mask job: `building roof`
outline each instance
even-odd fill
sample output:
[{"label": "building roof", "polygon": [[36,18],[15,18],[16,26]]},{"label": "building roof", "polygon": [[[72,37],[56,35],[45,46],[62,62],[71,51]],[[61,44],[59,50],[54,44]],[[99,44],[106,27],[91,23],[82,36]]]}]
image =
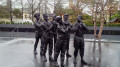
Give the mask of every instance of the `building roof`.
[{"label": "building roof", "polygon": [[116,21],[118,18],[114,18],[110,20],[111,23]]}]

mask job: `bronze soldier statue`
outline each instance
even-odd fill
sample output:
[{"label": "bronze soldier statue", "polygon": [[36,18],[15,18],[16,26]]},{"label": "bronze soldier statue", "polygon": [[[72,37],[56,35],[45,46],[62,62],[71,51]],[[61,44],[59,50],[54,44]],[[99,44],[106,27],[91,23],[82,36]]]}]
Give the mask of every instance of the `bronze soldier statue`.
[{"label": "bronze soldier statue", "polygon": [[46,53],[47,49],[47,45],[49,45],[49,61],[53,61],[52,54],[53,50],[52,52],[53,46],[53,38],[54,30],[53,23],[48,21],[48,15],[47,14],[43,14],[44,21],[42,25],[43,31],[41,39],[42,46],[43,44],[41,55],[42,53],[42,60],[45,62],[47,62]]},{"label": "bronze soldier statue", "polygon": [[[37,54],[37,51],[36,51],[39,40],[40,39],[42,34],[42,30],[41,26],[42,22],[40,20],[39,22],[40,15],[41,14],[37,13],[33,16],[37,19],[36,20],[34,23],[35,28],[36,32],[35,30],[36,35],[35,33],[35,40],[36,38],[34,46],[34,52],[33,50],[34,54]],[[41,43],[41,47],[42,49],[42,45]]]},{"label": "bronze soldier statue", "polygon": [[84,36],[83,38],[84,34],[84,31],[88,31],[87,27],[85,25],[82,21],[82,16],[80,15],[78,15],[77,20],[77,22],[75,23],[73,28],[74,32],[74,49],[75,47],[74,55],[74,62],[73,60],[74,64],[77,64],[77,60],[78,50],[80,53],[81,59],[81,63],[84,64],[88,64],[83,60],[84,52]]},{"label": "bronze soldier statue", "polygon": [[[70,30],[67,34],[67,42],[66,53],[66,57],[71,57],[71,55],[69,53],[69,47],[70,35],[71,31]],[[66,12],[66,14],[64,14],[64,21],[63,21],[66,27],[68,27],[72,28],[72,26],[69,20],[69,16]]]},{"label": "bronze soldier statue", "polygon": [[66,45],[67,41],[67,36],[70,30],[70,28],[65,26],[65,25],[62,20],[62,17],[61,16],[57,16],[56,19],[57,24],[58,22],[57,29],[57,34],[58,38],[56,42],[55,49],[54,62],[54,64],[56,67],[60,67],[59,66],[57,62],[57,58],[58,60],[59,53],[62,53],[60,55],[61,63],[61,67],[64,67],[64,61],[66,48],[67,44]]}]

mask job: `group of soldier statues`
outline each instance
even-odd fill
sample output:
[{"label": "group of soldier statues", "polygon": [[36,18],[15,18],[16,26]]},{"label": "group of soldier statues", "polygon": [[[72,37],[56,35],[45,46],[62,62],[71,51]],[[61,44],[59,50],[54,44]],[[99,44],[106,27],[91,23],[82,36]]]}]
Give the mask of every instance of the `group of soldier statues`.
[{"label": "group of soldier statues", "polygon": [[[71,55],[69,53],[69,45],[70,35],[71,31],[74,32],[74,49],[75,47],[74,56],[74,61],[73,59],[74,64],[77,64],[77,58],[76,58],[78,54],[78,50],[80,53],[81,59],[81,63],[84,64],[88,64],[83,60],[84,52],[84,39],[83,34],[84,36],[84,31],[88,31],[88,30],[84,23],[82,23],[82,16],[80,15],[77,16],[77,20],[75,24],[74,22],[74,25],[71,24],[69,20],[69,16],[68,14],[64,14],[63,19],[63,21],[61,16],[59,16],[53,15],[53,17],[52,21],[50,21],[48,20],[48,16],[47,14],[43,14],[43,17],[44,21],[40,21],[40,19],[39,21],[40,15],[41,14],[37,13],[33,16],[36,18],[36,22],[35,20],[34,25],[36,30],[36,34],[35,38],[36,38],[34,46],[34,54],[37,54],[37,51],[36,51],[39,40],[40,38],[41,40],[40,53],[42,61],[47,62],[46,54],[47,48],[48,45],[49,61],[53,61],[55,66],[55,67],[59,67],[58,62],[57,64],[57,60],[60,53],[61,67],[65,67],[64,66],[65,52],[67,58],[71,57]],[[52,58],[53,48],[54,46],[54,59]]]}]

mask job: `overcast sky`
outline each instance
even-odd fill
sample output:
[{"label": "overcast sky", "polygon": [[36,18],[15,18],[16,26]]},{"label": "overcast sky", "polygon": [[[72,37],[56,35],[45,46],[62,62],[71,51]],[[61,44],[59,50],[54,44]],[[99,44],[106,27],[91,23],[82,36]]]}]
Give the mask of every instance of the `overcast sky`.
[{"label": "overcast sky", "polygon": [[[48,0],[48,3],[52,4],[50,5],[48,5],[48,6],[50,10],[50,12],[53,12],[54,7],[52,6],[51,5],[54,5],[54,0]],[[69,6],[69,0],[61,0],[62,3],[64,3],[63,6],[65,8]],[[13,8],[20,8],[20,4],[16,3],[18,4],[13,4]],[[88,10],[90,9],[86,8],[82,11],[85,13],[89,13],[86,11],[90,11]],[[8,1],[6,0],[0,0],[0,4],[5,1]],[[26,2],[27,4],[27,0],[23,0],[25,4]],[[13,3],[15,3],[15,0],[12,0]],[[43,1],[44,1],[45,0],[43,0]],[[55,0],[55,1],[56,1],[57,0]]]},{"label": "overcast sky", "polygon": [[[47,0],[49,4],[52,4],[47,6],[49,7],[51,12],[53,12],[54,7],[50,5],[54,5],[54,0]],[[15,0],[12,0],[13,6],[12,4],[13,8],[20,8],[21,7],[20,4],[16,3],[15,5]],[[64,9],[66,7],[68,7],[68,3],[70,3],[68,1],[70,0],[61,0],[62,3],[64,3],[63,5]],[[6,1],[8,0],[0,0],[0,4],[3,4],[3,2],[5,6],[6,5]],[[24,4],[28,2],[27,0],[23,0]],[[45,0],[43,0],[43,1],[44,1]],[[55,0],[55,1],[56,1],[57,0]]]}]

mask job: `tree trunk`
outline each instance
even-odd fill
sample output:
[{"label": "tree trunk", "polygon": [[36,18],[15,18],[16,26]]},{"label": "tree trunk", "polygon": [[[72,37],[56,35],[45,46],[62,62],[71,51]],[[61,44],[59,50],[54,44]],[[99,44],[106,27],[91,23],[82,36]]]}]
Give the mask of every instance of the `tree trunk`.
[{"label": "tree trunk", "polygon": [[22,8],[22,20],[23,18],[23,6]]},{"label": "tree trunk", "polygon": [[[95,14],[94,19],[94,35],[97,39],[97,14],[95,10],[95,12],[94,16]],[[96,9],[97,9],[97,8],[96,7]]]},{"label": "tree trunk", "polygon": [[31,11],[32,17],[32,21],[33,21],[34,9],[33,5],[34,7],[33,2],[33,0],[32,1],[32,8],[31,6],[32,12]]},{"label": "tree trunk", "polygon": [[101,37],[104,25],[104,21],[105,20],[101,19],[101,23],[100,30],[98,34],[98,39],[101,39]]},{"label": "tree trunk", "polygon": [[12,11],[12,4],[11,2],[10,11],[10,18],[11,22],[13,22]]},{"label": "tree trunk", "polygon": [[23,12],[24,8],[23,4],[23,0],[19,1],[21,2],[22,12],[22,20],[23,18]]},{"label": "tree trunk", "polygon": [[10,11],[10,18],[11,24],[13,22],[12,15],[12,11]]},{"label": "tree trunk", "polygon": [[39,10],[40,18],[38,19],[41,19],[41,6],[39,4]]},{"label": "tree trunk", "polygon": [[32,21],[34,21],[34,18],[33,20],[34,16],[34,12],[32,10]]},{"label": "tree trunk", "polygon": [[111,15],[112,17],[111,11],[110,9],[110,21],[111,19]]},{"label": "tree trunk", "polygon": [[100,41],[102,33],[104,25],[104,7],[102,2],[104,1],[101,0],[101,21],[100,19],[101,24],[100,29],[98,34],[98,38]]},{"label": "tree trunk", "polygon": [[11,2],[12,4],[11,0],[7,0],[7,8],[6,8],[9,13],[10,22],[12,23],[12,6]]},{"label": "tree trunk", "polygon": [[95,20],[94,25],[94,36],[97,37],[97,24]]},{"label": "tree trunk", "polygon": [[12,15],[12,1],[10,0],[10,7],[9,11],[10,15],[10,19],[11,23],[13,22]]},{"label": "tree trunk", "polygon": [[96,2],[96,8],[94,14],[94,18],[93,16],[94,20],[94,35],[97,39],[97,10],[98,4]]}]

